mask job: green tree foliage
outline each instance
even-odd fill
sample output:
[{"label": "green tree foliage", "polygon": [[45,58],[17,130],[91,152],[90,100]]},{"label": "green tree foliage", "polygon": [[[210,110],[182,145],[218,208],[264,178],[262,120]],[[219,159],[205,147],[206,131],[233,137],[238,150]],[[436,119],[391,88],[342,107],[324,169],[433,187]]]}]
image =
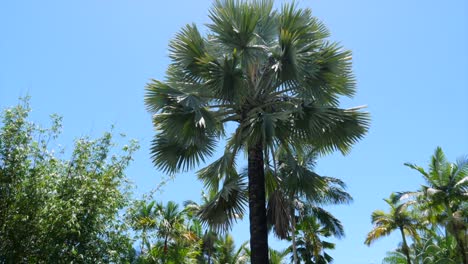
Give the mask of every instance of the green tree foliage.
[{"label": "green tree foliage", "polygon": [[184,210],[179,210],[179,206],[175,203],[171,201],[164,205],[153,201],[137,201],[127,212],[127,217],[133,224],[134,228],[138,226],[141,232],[145,226],[145,235],[141,237],[144,246],[136,262],[142,264],[154,263],[156,264],[169,263],[226,264],[239,264],[248,262],[248,256],[246,253],[245,243],[236,249],[233,237],[229,234],[219,235],[210,229],[205,229],[197,217],[197,213],[200,209],[199,205],[192,201],[186,201]]},{"label": "green tree foliage", "polygon": [[454,163],[447,161],[444,153],[440,147],[437,147],[431,159],[428,170],[414,164],[409,163],[405,163],[405,165],[419,172],[423,178],[425,182],[417,192],[403,192],[398,195],[404,200],[408,199],[407,203],[415,206],[415,208],[427,216],[427,222],[434,226],[441,225],[447,232],[447,237],[450,235],[454,237],[458,246],[458,251],[464,263],[468,263],[467,253],[468,247],[468,157],[464,157],[460,158]]},{"label": "green tree foliage", "polygon": [[407,264],[411,264],[410,250],[406,235],[410,235],[414,240],[419,240],[418,230],[418,222],[407,209],[406,205],[398,202],[394,193],[389,198],[384,200],[390,207],[390,212],[386,213],[380,210],[377,210],[372,213],[372,222],[374,226],[372,230],[368,234],[365,241],[366,246],[374,242],[374,241],[390,234],[394,231],[399,231],[403,242],[402,250],[406,257]]},{"label": "green tree foliage", "polygon": [[268,198],[267,213],[267,218],[273,230],[275,235],[282,239],[290,239],[292,243],[293,263],[299,263],[299,259],[297,255],[296,238],[296,226],[298,222],[311,221],[317,222],[323,224],[330,232],[330,234],[340,239],[344,234],[343,228],[340,221],[321,206],[332,204],[346,204],[352,202],[352,197],[345,190],[346,186],[341,180],[331,177],[320,176],[312,170],[315,166],[318,153],[314,149],[309,150],[297,149],[293,152],[283,149],[279,149],[276,154],[276,161],[278,168],[267,168],[267,194]]},{"label": "green tree foliage", "polygon": [[[405,165],[417,171],[422,175],[425,182],[418,191],[399,192],[391,197],[392,209],[393,214],[374,212],[373,217],[381,223],[373,232],[376,237],[385,234],[392,229],[392,219],[402,222],[407,218],[411,216],[418,228],[417,234],[420,238],[405,246],[405,240],[400,248],[388,253],[383,263],[406,263],[410,261],[415,264],[454,263],[467,263],[466,259],[468,238],[468,162],[467,157],[459,158],[456,163],[448,162],[442,149],[438,147],[431,158],[428,170],[411,163],[405,163]],[[405,247],[410,248],[410,252],[405,251]],[[411,235],[415,237],[412,230]]]},{"label": "green tree foliage", "polygon": [[[239,178],[235,170],[235,158],[242,151],[248,155],[248,196],[252,259],[253,264],[268,263],[268,257],[264,165],[276,148],[281,145],[287,148],[294,146],[313,146],[323,152],[339,150],[345,153],[366,133],[369,119],[367,114],[357,108],[347,109],[339,108],[339,97],[344,96],[352,97],[355,92],[355,85],[351,70],[351,54],[338,45],[327,40],[329,33],[325,26],[312,16],[310,10],[286,4],[278,11],[273,10],[273,1],[257,1],[217,0],[209,12],[208,34],[202,35],[195,25],[186,25],[170,43],[170,64],[164,81],[155,80],[148,84],[145,102],[148,109],[153,114],[153,122],[157,131],[151,149],[153,161],[163,171],[171,173],[191,169],[212,155],[217,142],[223,139],[227,140],[223,157],[199,172],[199,177],[216,190],[222,182],[231,183]],[[238,191],[227,185],[221,200]],[[225,127],[228,123],[235,124],[236,129],[230,136],[226,134]],[[226,203],[226,215],[233,214]]]},{"label": "green tree foliage", "polygon": [[[319,212],[316,211],[317,208],[310,208],[313,210],[304,213],[304,215],[298,223],[295,232],[297,248],[297,257],[299,261],[296,263],[317,264],[323,264],[332,263],[333,258],[327,251],[335,249],[335,244],[324,239],[332,237],[340,238],[340,237],[344,236],[344,230],[341,222],[323,209]],[[293,254],[293,264],[295,262]],[[291,246],[291,252],[293,249]]]},{"label": "green tree foliage", "polygon": [[269,264],[282,264],[286,262],[286,258],[289,253],[289,249],[285,249],[281,251],[275,250],[271,248],[269,250]]},{"label": "green tree foliage", "polygon": [[0,139],[0,263],[104,263],[115,262],[124,263],[131,260],[133,252],[131,241],[125,232],[125,225],[118,216],[119,212],[128,202],[127,184],[124,171],[131,160],[132,154],[137,148],[136,142],[124,147],[120,155],[112,155],[113,146],[111,133],[106,133],[98,139],[82,138],[76,140],[70,159],[60,158],[50,146],[58,136],[61,128],[61,118],[53,115],[51,128],[42,128],[27,119],[31,110],[26,98],[20,105],[4,110],[1,116]]}]

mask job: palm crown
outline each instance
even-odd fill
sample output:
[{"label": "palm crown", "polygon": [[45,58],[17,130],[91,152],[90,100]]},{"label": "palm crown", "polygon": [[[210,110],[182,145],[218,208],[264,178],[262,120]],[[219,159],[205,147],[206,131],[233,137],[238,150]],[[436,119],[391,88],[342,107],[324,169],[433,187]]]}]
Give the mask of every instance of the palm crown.
[{"label": "palm crown", "polygon": [[387,236],[395,230],[399,230],[403,241],[402,249],[407,259],[407,263],[411,264],[409,248],[408,244],[406,240],[406,235],[409,234],[414,240],[419,240],[418,230],[419,226],[417,221],[407,209],[407,205],[405,204],[399,203],[397,195],[396,196],[393,192],[389,199],[383,199],[390,207],[389,214],[381,210],[377,210],[373,212],[371,218],[374,225],[373,229],[369,232],[364,243],[369,245],[381,237]]},{"label": "palm crown", "polygon": [[[352,96],[355,92],[355,84],[351,69],[351,53],[326,40],[329,34],[325,26],[312,16],[310,9],[299,9],[293,4],[284,6],[278,11],[274,11],[272,0],[246,2],[231,0],[217,0],[208,14],[212,22],[207,25],[209,33],[202,35],[195,25],[186,25],[170,43],[170,64],[164,81],[153,80],[147,87],[145,102],[149,111],[153,113],[153,122],[157,131],[151,147],[152,158],[156,166],[164,171],[172,173],[193,168],[213,154],[217,142],[226,139],[225,155],[207,168],[199,171],[199,177],[207,182],[210,188],[218,188],[215,183],[221,183],[225,178],[236,177],[235,158],[240,151],[245,151],[249,159],[249,190],[257,190],[258,195],[249,194],[250,210],[253,204],[264,206],[263,160],[279,146],[311,145],[323,151],[339,150],[345,153],[351,146],[365,134],[368,124],[368,115],[357,108],[349,109],[337,108],[340,96]],[[233,122],[238,125],[230,137],[225,132],[225,125]],[[256,215],[263,215],[266,209],[257,206]],[[267,247],[263,249],[263,255],[267,255]],[[257,220],[261,222],[266,219],[262,216]]]}]

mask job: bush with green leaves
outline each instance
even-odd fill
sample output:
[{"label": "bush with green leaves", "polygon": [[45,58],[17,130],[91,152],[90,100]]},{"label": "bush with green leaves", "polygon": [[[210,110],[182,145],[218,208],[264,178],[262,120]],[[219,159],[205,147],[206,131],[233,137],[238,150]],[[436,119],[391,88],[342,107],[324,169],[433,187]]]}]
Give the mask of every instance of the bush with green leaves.
[{"label": "bush with green leaves", "polygon": [[65,159],[65,150],[54,151],[50,146],[55,144],[61,129],[61,118],[53,114],[51,128],[43,128],[29,121],[30,108],[28,99],[24,99],[19,105],[5,110],[1,113],[0,134],[0,263],[129,263],[135,253],[125,225],[118,213],[129,203],[129,185],[124,172],[132,158],[133,152],[138,149],[137,143],[132,141],[121,149],[120,154],[113,154],[115,146],[112,133],[107,132],[99,138],[82,137],[76,140],[70,158]]}]

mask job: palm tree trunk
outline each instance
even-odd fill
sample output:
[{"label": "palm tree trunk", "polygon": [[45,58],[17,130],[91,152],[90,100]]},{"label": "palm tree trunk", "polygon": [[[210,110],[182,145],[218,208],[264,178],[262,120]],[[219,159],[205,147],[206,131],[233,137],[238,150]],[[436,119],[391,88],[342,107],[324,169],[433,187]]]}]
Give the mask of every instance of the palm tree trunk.
[{"label": "palm tree trunk", "polygon": [[400,226],[399,228],[402,236],[403,242],[403,251],[407,259],[407,264],[411,264],[411,259],[409,253],[409,249],[404,232],[403,227]]},{"label": "palm tree trunk", "polygon": [[[455,220],[453,216],[453,212],[448,201],[445,201],[444,205],[445,205],[448,217],[448,225],[445,229],[447,234],[447,230],[449,227],[449,233],[452,233],[454,237],[458,247],[460,251],[460,255],[462,256],[463,262],[464,264],[468,264],[468,260],[466,254],[465,246],[464,243],[464,239],[460,239],[460,233],[457,229],[455,225]],[[448,241],[448,236],[446,233],[446,237]]]},{"label": "palm tree trunk", "polygon": [[146,232],[145,228],[143,228],[142,235],[142,242],[141,244],[140,255],[143,255],[144,251],[145,243],[146,236]]},{"label": "palm tree trunk", "polygon": [[[293,260],[293,264],[298,264],[297,246],[296,243],[296,233],[295,235],[296,227],[295,210],[293,205],[291,209],[292,225],[291,226],[292,238],[292,242]],[[293,201],[292,198],[290,198],[290,201]]]},{"label": "palm tree trunk", "polygon": [[250,231],[251,264],[264,264],[268,263],[268,235],[266,215],[265,181],[264,170],[263,150],[262,145],[259,143],[248,149],[248,179],[249,209]]},{"label": "palm tree trunk", "polygon": [[462,235],[465,236],[465,239],[462,238],[461,239],[459,234],[456,234],[455,237],[458,246],[461,252],[461,254],[463,261],[464,264],[468,264],[467,253],[465,248],[465,244],[464,240],[466,240],[466,234]]},{"label": "palm tree trunk", "polygon": [[162,262],[165,263],[166,263],[167,255],[168,247],[167,242],[168,244],[168,237],[166,234],[164,241],[163,256]]}]

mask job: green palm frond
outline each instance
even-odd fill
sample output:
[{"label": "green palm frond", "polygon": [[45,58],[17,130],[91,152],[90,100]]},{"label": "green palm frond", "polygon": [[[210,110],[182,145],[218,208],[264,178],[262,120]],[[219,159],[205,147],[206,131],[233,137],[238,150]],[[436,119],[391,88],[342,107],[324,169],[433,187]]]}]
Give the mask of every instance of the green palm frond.
[{"label": "green palm frond", "polygon": [[224,155],[204,168],[198,171],[197,174],[198,178],[204,182],[205,186],[211,191],[218,192],[220,182],[224,179],[231,177],[238,177],[236,169],[235,153],[231,151],[225,150]]},{"label": "green palm frond", "polygon": [[369,118],[368,114],[360,112],[354,109],[339,109],[331,107],[309,104],[300,106],[293,116],[289,130],[295,140],[303,143],[308,142],[319,150],[326,153],[331,151],[338,150],[343,153],[347,153],[352,145],[362,138],[367,130],[369,122]]},{"label": "green palm frond", "polygon": [[[173,67],[181,70],[182,80],[196,82],[200,82],[207,73],[208,70],[206,66],[207,62],[215,60],[207,52],[205,40],[201,35],[196,25],[188,25],[183,28],[169,44],[170,57],[173,63]],[[169,75],[172,72],[168,71]],[[202,61],[206,63],[199,63]]]},{"label": "green palm frond", "polygon": [[330,177],[322,177],[325,183],[324,187],[318,192],[316,192],[314,196],[307,198],[310,200],[315,202],[315,203],[324,205],[331,204],[350,204],[353,200],[352,196],[346,191],[346,184],[342,181],[336,178]]},{"label": "green palm frond", "polygon": [[407,260],[405,255],[402,253],[397,251],[393,251],[391,252],[387,252],[386,256],[383,260],[382,263],[385,264],[407,264]]},{"label": "green palm frond", "polygon": [[248,46],[255,37],[255,30],[257,23],[260,19],[260,15],[255,5],[251,5],[247,3],[234,0],[217,0],[209,13],[209,17],[213,22],[207,26],[213,32],[216,39],[218,41],[224,45],[233,49],[241,50]]},{"label": "green palm frond", "polygon": [[207,203],[202,206],[198,214],[202,222],[209,226],[213,230],[218,233],[222,233],[228,231],[237,219],[242,218],[244,213],[247,202],[247,189],[245,181],[241,176],[237,175],[231,177],[225,178],[221,188],[219,192],[213,191]]},{"label": "green palm frond", "polygon": [[289,250],[287,249],[280,251],[275,250],[271,248],[269,248],[269,259],[270,263],[268,264],[280,264],[284,263],[284,261],[285,257],[289,254]]},{"label": "green palm frond", "polygon": [[193,142],[190,144],[182,144],[174,139],[173,137],[160,133],[154,137],[153,141],[152,141],[150,150],[152,154],[152,158],[155,165],[165,172],[174,173],[180,171],[180,170],[185,171],[190,169],[201,162],[204,162],[206,157],[211,155],[215,149],[216,143],[215,138],[211,137],[201,137],[197,142]]},{"label": "green palm frond", "polygon": [[394,229],[387,226],[377,226],[379,227],[374,227],[372,231],[368,233],[367,238],[366,236],[365,244],[369,246],[372,243],[378,239],[383,237],[386,236],[390,235],[390,233],[394,231]]},{"label": "green palm frond", "polygon": [[329,212],[324,209],[320,207],[316,207],[312,206],[310,209],[312,213],[317,220],[323,227],[327,232],[328,234],[333,236],[337,238],[341,238],[344,237],[345,233],[344,232],[344,228],[341,222]]}]

